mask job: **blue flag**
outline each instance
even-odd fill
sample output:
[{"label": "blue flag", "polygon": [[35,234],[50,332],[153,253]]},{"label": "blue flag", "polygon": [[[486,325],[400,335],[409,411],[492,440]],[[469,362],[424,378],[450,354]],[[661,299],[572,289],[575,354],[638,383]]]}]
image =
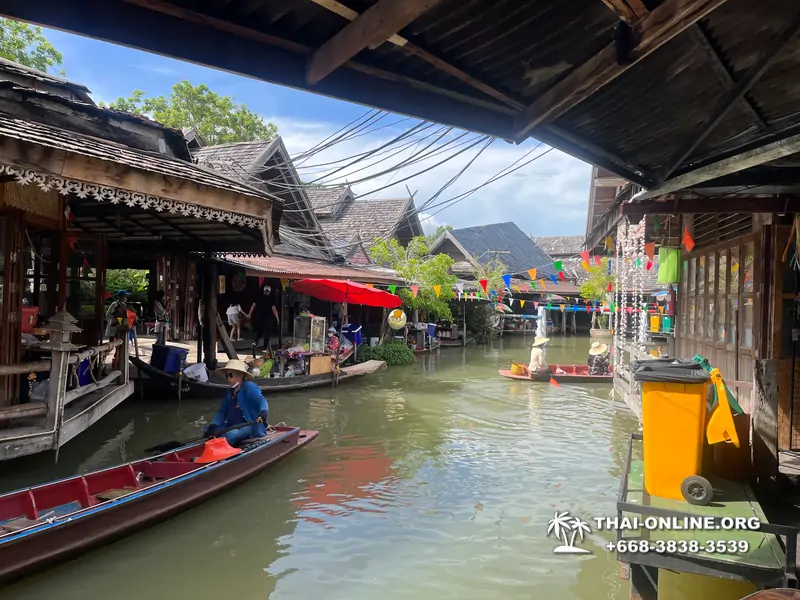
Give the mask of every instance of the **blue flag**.
[{"label": "blue flag", "polygon": [[511,276],[508,274],[504,274],[502,277],[503,280],[507,288],[510,288],[511,282]]}]

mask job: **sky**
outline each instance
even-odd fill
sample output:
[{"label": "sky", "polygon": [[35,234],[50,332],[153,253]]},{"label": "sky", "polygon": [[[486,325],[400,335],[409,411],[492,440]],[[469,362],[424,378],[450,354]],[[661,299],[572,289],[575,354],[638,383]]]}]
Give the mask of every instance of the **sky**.
[{"label": "sky", "polygon": [[[424,230],[432,233],[440,224],[460,228],[513,220],[524,232],[536,236],[581,235],[585,233],[591,171],[590,165],[531,139],[517,146],[497,139],[477,155],[486,144],[476,135],[453,130],[429,148],[442,151],[427,158],[425,147],[443,132],[438,124],[413,134],[384,152],[345,169],[340,169],[360,154],[379,147],[420,122],[390,113],[363,130],[363,134],[306,157],[298,166],[302,179],[331,185],[347,181],[359,196],[380,198],[407,197],[409,188],[419,209]],[[194,84],[206,83],[215,93],[232,96],[276,126],[291,156],[299,156],[351,122],[362,117],[369,108],[350,103],[79,36],[45,29],[45,35],[63,55],[67,79],[86,85],[96,101],[110,102],[139,88],[151,96],[166,95],[177,81],[187,80]],[[459,200],[458,196],[482,185],[518,160],[516,167],[535,157],[534,161]],[[401,161],[415,157],[415,164],[383,173]],[[456,180],[442,192],[441,187],[457,175]],[[453,158],[436,167],[436,164],[449,156]]]}]

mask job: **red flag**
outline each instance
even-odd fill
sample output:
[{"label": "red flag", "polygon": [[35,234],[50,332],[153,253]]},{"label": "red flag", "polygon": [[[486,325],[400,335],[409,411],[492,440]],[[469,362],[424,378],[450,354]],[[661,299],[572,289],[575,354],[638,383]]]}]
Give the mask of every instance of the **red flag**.
[{"label": "red flag", "polygon": [[607,292],[612,292],[613,290],[613,286],[612,282],[609,282],[606,289]]},{"label": "red flag", "polygon": [[484,293],[487,293],[487,287],[488,281],[485,279],[480,279],[479,282],[483,289]]},{"label": "red flag", "polygon": [[591,308],[590,306],[586,306],[586,310],[588,314],[589,313],[591,312]]},{"label": "red flag", "polygon": [[646,265],[646,270],[649,271],[652,267],[653,265],[652,260],[648,260],[648,261]]},{"label": "red flag", "polygon": [[562,282],[566,282],[565,276],[563,272],[564,271],[559,271],[558,275],[562,281]]},{"label": "red flag", "polygon": [[585,252],[581,252],[580,255],[583,260],[583,262],[588,263],[589,263],[590,258],[590,254],[589,251],[583,251]]},{"label": "red flag", "polygon": [[683,235],[682,242],[687,252],[691,252],[691,251],[695,245],[694,239],[686,226]]},{"label": "red flag", "polygon": [[258,285],[260,289],[263,285],[263,283],[266,278],[264,277],[259,277],[258,280]]},{"label": "red flag", "polygon": [[415,285],[411,285],[410,288],[412,292],[414,298],[418,297],[417,296],[419,287]]},{"label": "red flag", "polygon": [[104,293],[104,299],[108,299],[112,297],[112,294],[108,291],[106,290]]},{"label": "red flag", "polygon": [[595,255],[595,260],[596,264],[598,267],[602,267],[602,260],[600,256],[599,255]]},{"label": "red flag", "polygon": [[538,309],[539,303],[538,301],[534,301],[534,305],[535,309],[539,310]]}]

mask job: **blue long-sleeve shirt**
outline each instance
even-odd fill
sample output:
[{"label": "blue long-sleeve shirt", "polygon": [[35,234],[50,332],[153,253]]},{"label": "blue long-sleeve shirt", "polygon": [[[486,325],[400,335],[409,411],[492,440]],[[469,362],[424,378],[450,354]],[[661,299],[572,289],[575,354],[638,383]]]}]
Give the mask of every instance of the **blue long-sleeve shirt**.
[{"label": "blue long-sleeve shirt", "polygon": [[[256,421],[261,411],[269,411],[268,402],[264,397],[259,387],[253,381],[244,381],[235,399],[233,399],[233,389],[229,388],[226,392],[220,407],[215,416],[212,422],[217,428],[234,426],[239,423],[226,423],[229,412],[229,407],[231,402],[238,402],[242,414],[246,422],[252,422]],[[262,423],[258,423],[256,426],[260,437],[266,436],[266,425]]]}]

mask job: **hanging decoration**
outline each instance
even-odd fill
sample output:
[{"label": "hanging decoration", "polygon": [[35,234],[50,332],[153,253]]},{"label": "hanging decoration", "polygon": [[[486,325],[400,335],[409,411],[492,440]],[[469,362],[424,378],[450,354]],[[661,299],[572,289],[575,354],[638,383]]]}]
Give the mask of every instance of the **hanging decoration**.
[{"label": "hanging decoration", "polygon": [[692,252],[691,251],[695,245],[694,239],[689,231],[688,227],[685,227],[684,232],[682,238],[682,244],[687,252]]},{"label": "hanging decoration", "polygon": [[393,284],[394,285],[389,285],[389,289],[390,293],[395,294],[397,287],[397,286]]},{"label": "hanging decoration", "polygon": [[556,261],[553,263],[554,269],[558,272],[563,271],[563,266],[562,261]]},{"label": "hanging decoration", "polygon": [[644,251],[646,255],[650,261],[654,260],[655,252],[655,242],[650,242],[645,244],[644,245]]},{"label": "hanging decoration", "polygon": [[464,284],[460,282],[455,284],[457,285],[456,286],[459,292],[459,293],[463,293],[464,289]]},{"label": "hanging decoration", "polygon": [[590,253],[589,251],[585,251],[580,253],[580,257],[582,258],[583,262],[588,264],[590,259]]},{"label": "hanging decoration", "polygon": [[520,307],[523,308],[524,308],[524,306],[526,302],[525,300],[520,299]]},{"label": "hanging decoration", "polygon": [[480,279],[482,280],[479,280],[479,284],[480,284],[485,294],[487,292],[487,288],[488,280],[484,279]]},{"label": "hanging decoration", "polygon": [[505,274],[501,276],[505,284],[506,288],[510,288],[511,284],[511,275],[509,274]]},{"label": "hanging decoration", "polygon": [[441,291],[441,285],[434,285],[433,288],[437,298],[440,297]]},{"label": "hanging decoration", "polygon": [[602,259],[599,255],[595,255],[595,262],[598,267],[602,267]]},{"label": "hanging decoration", "polygon": [[536,279],[537,269],[533,268],[531,270],[530,268],[527,272],[531,280],[535,280]]},{"label": "hanging decoration", "polygon": [[412,292],[414,298],[416,298],[418,293],[419,287],[415,285],[411,285],[410,288]]},{"label": "hanging decoration", "polygon": [[266,278],[264,277],[259,277],[258,280],[258,285],[259,289],[261,289]]}]

